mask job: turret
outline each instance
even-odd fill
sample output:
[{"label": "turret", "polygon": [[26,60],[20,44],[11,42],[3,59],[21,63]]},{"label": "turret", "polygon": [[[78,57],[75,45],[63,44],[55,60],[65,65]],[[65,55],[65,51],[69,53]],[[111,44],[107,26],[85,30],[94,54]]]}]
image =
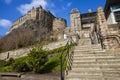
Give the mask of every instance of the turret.
[{"label": "turret", "polygon": [[73,8],[70,14],[70,26],[72,30],[76,32],[77,31],[81,30],[81,25],[80,12],[79,13],[78,9],[75,8],[74,10]]}]

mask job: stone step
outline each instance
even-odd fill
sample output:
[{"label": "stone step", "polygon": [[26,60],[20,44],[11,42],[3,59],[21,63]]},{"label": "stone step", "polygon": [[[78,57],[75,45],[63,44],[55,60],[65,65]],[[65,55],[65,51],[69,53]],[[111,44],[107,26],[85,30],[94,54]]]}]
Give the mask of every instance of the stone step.
[{"label": "stone step", "polygon": [[69,75],[79,75],[77,76],[82,75],[90,76],[101,75],[102,77],[103,73],[102,72],[90,71],[83,71],[85,72],[81,71],[77,72],[78,71],[71,71],[70,70]]},{"label": "stone step", "polygon": [[[106,68],[100,68],[96,70],[90,68],[86,69],[79,68],[78,70],[78,68],[76,69],[73,68],[71,71],[68,72],[73,72],[77,73],[82,72],[97,72],[110,73],[116,73],[120,74],[120,68],[118,69],[119,68],[114,69],[116,68],[108,68],[110,69]],[[106,69],[106,70],[105,71],[105,69]]]},{"label": "stone step", "polygon": [[91,48],[96,49],[101,49],[101,46],[78,46],[80,45],[76,46],[75,48],[84,49],[88,48],[86,49],[93,49]]},{"label": "stone step", "polygon": [[107,51],[101,49],[101,45],[100,44],[98,45],[91,45],[90,43],[90,39],[85,39],[82,44],[82,47],[79,43],[75,48],[74,51],[73,60],[72,67],[70,71],[68,71],[68,75],[67,75],[65,80],[120,80],[120,52],[119,52],[113,53],[115,52],[109,53],[109,51],[105,52]]},{"label": "stone step", "polygon": [[106,58],[111,59],[116,59],[114,58],[119,59],[119,56],[85,56],[81,57],[77,56],[75,56],[74,55],[73,60],[74,60],[78,59],[76,60],[83,59],[108,59]]},{"label": "stone step", "polygon": [[80,51],[78,52],[83,51],[81,52],[86,51],[92,51],[90,52],[95,51],[101,51],[103,49],[86,49],[80,48],[82,49],[78,48],[73,49],[76,51]]},{"label": "stone step", "polygon": [[[80,51],[82,52],[78,51],[73,51],[75,55],[76,54],[107,54],[105,53],[104,52],[104,51],[97,52],[91,51]],[[118,54],[120,54],[119,52]]]},{"label": "stone step", "polygon": [[73,64],[75,62],[96,62],[96,60],[94,59],[83,59],[85,60],[81,59],[82,60],[77,59],[79,60],[73,60]]},{"label": "stone step", "polygon": [[104,71],[100,70],[102,71],[98,70],[100,71],[71,71],[70,70],[69,75],[79,75],[77,76],[81,75],[80,76],[84,75],[89,76],[93,76],[97,75],[102,76],[102,75],[107,76],[120,76],[120,71]]},{"label": "stone step", "polygon": [[87,49],[91,48],[95,49],[94,48],[96,49],[97,48],[101,49],[101,46],[91,46],[93,45],[87,46],[89,45],[85,46],[77,45],[79,46],[74,47],[77,48],[84,48],[82,49],[89,48]]},{"label": "stone step", "polygon": [[74,64],[73,62],[72,67],[73,69],[73,67],[76,68],[89,66],[88,67],[92,66],[90,67],[109,67],[120,66],[120,64],[119,63],[113,64]]},{"label": "stone step", "polygon": [[86,50],[88,49],[84,50],[84,49],[81,50],[77,49],[79,50],[75,49],[74,52],[91,52],[89,53],[94,52],[104,52],[101,50]]},{"label": "stone step", "polygon": [[71,76],[67,76],[65,80],[120,80],[120,76],[118,77],[106,76],[79,76],[73,75]]},{"label": "stone step", "polygon": [[110,58],[106,59],[83,59],[77,60],[73,60],[73,62],[84,62],[82,63],[87,62],[120,62],[120,59],[115,59],[117,58],[113,59],[108,59]]},{"label": "stone step", "polygon": [[80,55],[78,54],[83,55],[120,55],[119,51],[118,53],[110,53],[100,52],[88,51],[83,52],[85,51],[77,52],[77,51],[73,53],[76,54]]},{"label": "stone step", "polygon": [[81,53],[83,54],[75,53],[74,56],[76,57],[77,56],[82,57],[95,56],[119,56],[120,58],[120,54],[85,54]]},{"label": "stone step", "polygon": [[77,59],[90,58],[95,58],[93,59],[102,58],[107,58],[105,59],[110,58],[110,59],[113,58],[118,58],[119,60],[120,56],[120,55],[116,55],[115,57],[115,55],[103,56],[104,55],[99,56],[95,55],[97,56],[93,55],[95,56],[86,56],[88,55],[82,56],[75,56],[77,55],[73,56],[73,59]]},{"label": "stone step", "polygon": [[105,62],[107,61],[101,62],[97,62],[99,61],[95,62],[73,62],[73,65],[77,65],[88,64],[93,65],[91,64],[95,65],[93,64],[101,65],[99,64],[103,65],[106,64],[104,65],[111,64],[109,65],[113,64],[117,64],[116,65],[118,64],[119,66],[120,62],[120,61],[109,61]]},{"label": "stone step", "polygon": [[103,67],[93,66],[88,66],[90,67],[86,66],[82,66],[78,67],[72,67],[72,71],[95,71],[99,70],[104,71],[115,71],[113,70],[117,71],[115,70],[120,71],[120,67],[114,67],[116,66],[112,67],[107,67],[103,66],[105,67],[101,66]]}]

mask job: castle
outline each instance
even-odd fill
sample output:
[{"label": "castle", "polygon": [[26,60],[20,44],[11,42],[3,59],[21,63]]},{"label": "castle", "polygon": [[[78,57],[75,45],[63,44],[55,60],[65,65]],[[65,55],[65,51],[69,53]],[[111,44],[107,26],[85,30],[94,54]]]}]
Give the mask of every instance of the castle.
[{"label": "castle", "polygon": [[39,23],[40,26],[47,28],[49,28],[50,31],[51,29],[51,31],[59,28],[64,29],[66,26],[66,20],[62,18],[58,18],[53,15],[50,11],[46,10],[43,9],[42,6],[37,7],[39,8],[34,8],[33,6],[32,10],[28,11],[26,15],[25,13],[25,15],[21,17],[13,23],[12,27],[11,28],[7,33],[8,34],[14,30],[22,26],[26,21],[30,20],[37,21],[35,22]]},{"label": "castle", "polygon": [[18,28],[24,23],[28,20],[32,20],[40,23],[40,26],[44,27],[49,28],[50,31],[54,31],[59,29],[63,31],[62,35],[65,34],[77,34],[81,37],[79,38],[87,38],[91,39],[91,43],[94,44],[101,44],[103,48],[115,48],[120,46],[120,24],[119,26],[120,18],[120,1],[118,0],[115,1],[111,0],[107,0],[106,3],[104,10],[103,11],[102,7],[99,7],[96,12],[91,12],[93,11],[89,10],[88,13],[80,14],[79,10],[75,8],[76,9],[72,9],[72,11],[70,13],[70,27],[67,27],[66,22],[66,20],[62,18],[58,18],[54,16],[51,12],[43,9],[42,6],[38,7],[39,8],[34,8],[31,10],[27,12],[27,14],[15,21],[12,27],[7,33],[8,34],[13,31],[13,30]]}]

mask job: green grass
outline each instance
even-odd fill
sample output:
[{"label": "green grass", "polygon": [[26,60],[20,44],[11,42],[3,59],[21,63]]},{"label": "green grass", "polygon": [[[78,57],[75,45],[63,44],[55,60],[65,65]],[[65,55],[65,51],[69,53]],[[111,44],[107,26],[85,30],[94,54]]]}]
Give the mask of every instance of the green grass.
[{"label": "green grass", "polygon": [[12,67],[10,66],[3,66],[5,67],[0,67],[0,72],[12,72]]},{"label": "green grass", "polygon": [[[60,71],[60,56],[63,51],[63,50],[65,47],[64,46],[53,50],[54,54],[55,55],[51,57],[46,63],[43,67],[43,70],[47,72],[56,72]],[[64,52],[62,58],[63,66],[62,67],[64,71],[66,69],[67,61],[66,59],[65,61],[65,58],[67,54],[71,49],[74,45],[73,44],[69,46],[68,47]]]},{"label": "green grass", "polygon": [[26,55],[25,57],[23,57],[15,59],[15,62],[13,63],[17,63],[26,61],[27,57]]},{"label": "green grass", "polygon": [[[65,47],[63,45],[62,47],[54,49],[54,50],[49,51],[50,54],[52,54],[52,58],[51,56],[46,63],[42,66],[42,70],[40,71],[47,72],[56,72],[60,71],[60,56],[63,51]],[[28,61],[27,60],[27,56],[23,57],[20,58],[16,59],[15,59],[13,63],[9,65],[4,65],[8,62],[6,61],[0,61],[0,72],[10,72],[15,71],[12,66],[13,66],[13,64],[24,62]],[[64,62],[63,66],[63,70],[67,69],[66,68],[67,63],[67,59],[66,61],[65,58],[67,54],[71,49],[74,45],[73,43],[72,45],[68,46],[66,50],[64,52],[62,58],[63,56],[62,61]]]},{"label": "green grass", "polygon": [[15,60],[13,63],[9,65],[7,65],[8,61],[0,61],[0,72],[10,72],[14,71],[12,67],[12,64],[26,61],[26,57],[27,59],[26,55],[25,57],[23,57],[16,59]]}]

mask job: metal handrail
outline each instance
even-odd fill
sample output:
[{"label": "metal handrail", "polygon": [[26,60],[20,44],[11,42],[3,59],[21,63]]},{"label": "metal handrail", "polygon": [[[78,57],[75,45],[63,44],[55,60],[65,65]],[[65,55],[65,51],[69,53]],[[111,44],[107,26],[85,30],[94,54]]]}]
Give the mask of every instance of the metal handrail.
[{"label": "metal handrail", "polygon": [[[111,35],[103,36],[99,33],[96,34],[99,35],[99,39],[101,44],[102,49],[106,49],[105,48],[103,44],[103,40],[108,38],[111,37],[115,37],[116,39],[116,37],[120,39],[120,36],[116,35]],[[118,41],[119,46],[120,44],[119,39]]]},{"label": "metal handrail", "polygon": [[74,52],[73,53],[74,48],[72,48],[71,52],[69,52],[67,56],[68,60],[66,70],[65,71],[65,75],[68,75],[68,71],[72,69],[71,68],[73,60],[73,56]]},{"label": "metal handrail", "polygon": [[[62,69],[64,62],[62,62],[63,56],[63,54],[64,52],[71,43],[74,43],[73,38],[72,40],[72,36],[69,36],[69,38],[65,46],[65,47],[60,56],[60,80],[64,80],[63,73],[63,69]],[[68,57],[69,53],[68,51],[67,55],[69,60],[69,55]],[[75,42],[77,44],[79,42]],[[76,41],[78,41],[77,39]],[[77,37],[76,36],[76,38],[77,38]],[[66,57],[65,56],[65,58],[66,58]],[[65,61],[65,60],[64,59],[64,61]]]}]

